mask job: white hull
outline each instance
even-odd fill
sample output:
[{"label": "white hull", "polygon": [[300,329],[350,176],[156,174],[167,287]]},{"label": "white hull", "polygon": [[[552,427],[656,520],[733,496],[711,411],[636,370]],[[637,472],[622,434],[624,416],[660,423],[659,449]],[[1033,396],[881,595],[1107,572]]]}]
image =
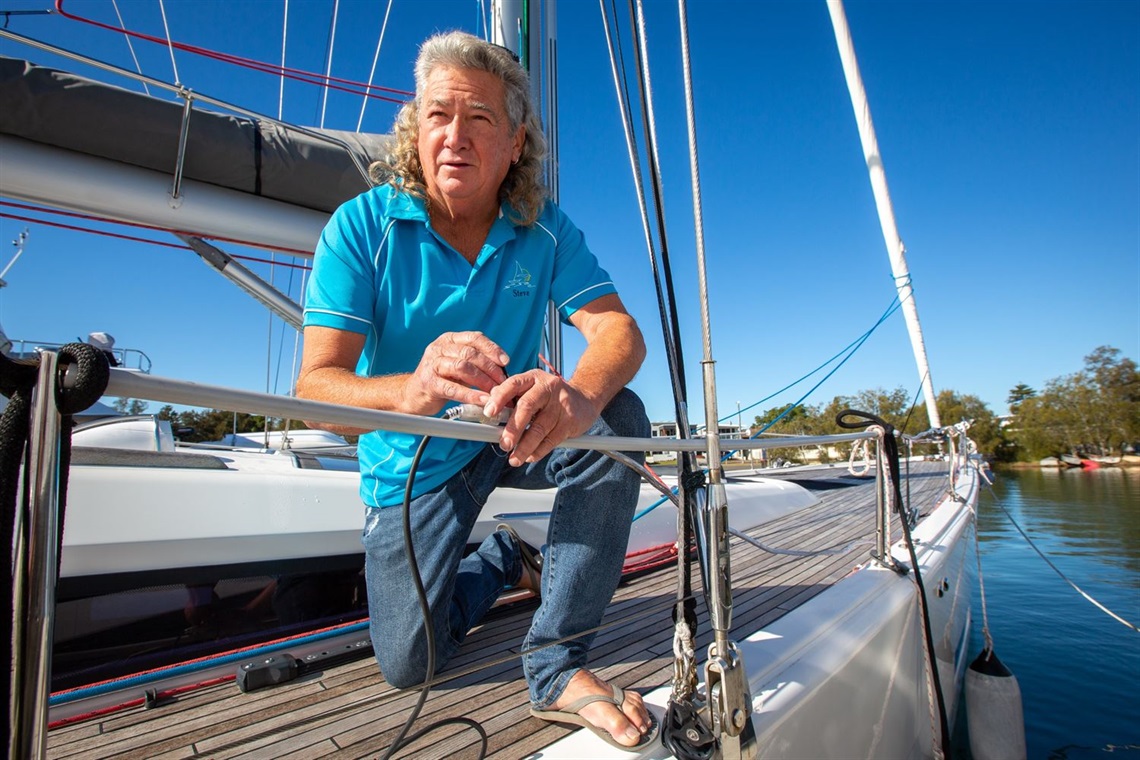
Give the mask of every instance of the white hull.
[{"label": "white hull", "polygon": [[[924,758],[933,756],[932,724],[939,724],[928,695],[922,627],[912,575],[903,576],[870,562],[808,602],[738,642],[753,697],[753,719],[761,758]],[[959,482],[958,493],[966,502],[945,499],[914,531],[921,573],[924,580],[941,682],[951,727],[967,657],[973,579],[974,545],[972,536],[978,481],[971,469]],[[580,731],[541,751],[543,760],[567,760],[584,757],[634,757],[605,750],[604,745],[586,731]],[[671,693],[667,686],[645,696],[659,718],[663,716]],[[901,542],[893,546],[893,558],[909,566],[909,555]],[[658,744],[639,756],[645,758],[668,758],[668,752]]]},{"label": "white hull", "polygon": [[[355,470],[301,469],[289,452],[214,451],[204,455],[221,459],[228,469],[199,469],[151,466],[72,465],[60,574],[65,579],[231,565],[244,565],[362,554],[360,539],[364,508],[358,493],[359,477]],[[510,523],[525,541],[539,547],[546,543],[546,526],[555,491],[497,490],[484,509],[471,536],[478,543],[501,522]],[[819,502],[811,492],[788,483],[760,478],[730,485],[733,526],[743,531]],[[628,551],[633,554],[676,542],[676,510],[667,502],[634,523]],[[654,488],[644,485],[637,510],[645,509],[662,498]]]}]

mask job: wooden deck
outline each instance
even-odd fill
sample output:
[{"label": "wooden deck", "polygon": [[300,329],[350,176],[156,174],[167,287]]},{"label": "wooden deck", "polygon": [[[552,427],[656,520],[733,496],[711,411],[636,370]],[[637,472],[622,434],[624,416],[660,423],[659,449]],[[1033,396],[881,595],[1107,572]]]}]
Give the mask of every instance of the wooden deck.
[{"label": "wooden deck", "polygon": [[[280,687],[243,695],[232,682],[195,691],[153,710],[135,709],[56,729],[49,734],[49,758],[372,758],[386,750],[418,698],[418,690],[396,691],[384,682],[372,658],[321,672]],[[769,553],[736,538],[732,542],[734,594],[733,639],[739,639],[767,625],[830,586],[866,560],[875,536],[873,480],[851,478],[844,469],[783,474],[813,490],[824,503],[760,527],[749,534],[772,548],[815,551],[846,547],[845,552],[804,557]],[[519,759],[564,736],[567,730],[529,717],[527,692],[517,654],[536,604],[531,602],[495,611],[471,635],[440,678],[450,678],[434,687],[413,730],[442,719],[461,715],[479,722],[489,736],[487,757]],[[618,588],[591,653],[591,668],[616,684],[646,691],[668,683],[672,674],[672,607],[676,593],[676,569],[667,567],[627,580]],[[479,741],[474,729],[446,725],[399,752],[399,757],[438,758],[478,757]],[[927,512],[946,490],[945,464],[924,463],[911,466],[909,489],[912,503]],[[699,601],[698,662],[711,639],[704,603]]]}]

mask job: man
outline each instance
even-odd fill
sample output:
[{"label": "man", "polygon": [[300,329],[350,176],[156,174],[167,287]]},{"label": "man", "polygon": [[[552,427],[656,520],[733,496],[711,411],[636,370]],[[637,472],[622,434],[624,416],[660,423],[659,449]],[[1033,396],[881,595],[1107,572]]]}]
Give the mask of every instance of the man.
[{"label": "man", "polygon": [[[309,398],[413,414],[436,415],[456,403],[477,404],[489,418],[510,411],[497,445],[433,438],[414,474],[410,465],[420,437],[379,431],[361,436],[361,495],[367,506],[364,536],[372,638],[386,680],[401,688],[420,684],[427,670],[426,641],[402,540],[402,503],[407,478],[414,477],[410,513],[415,551],[431,609],[439,665],[448,659],[506,586],[519,584],[542,594],[525,644],[524,668],[536,717],[585,725],[607,741],[628,747],[653,740],[654,725],[639,695],[613,688],[585,669],[592,634],[618,582],[639,487],[637,474],[598,453],[556,448],[566,439],[587,433],[646,437],[650,432],[641,401],[625,388],[646,354],[640,332],[575,226],[547,197],[540,180],[545,147],[525,73],[508,51],[463,33],[447,33],[425,41],[416,64],[417,97],[400,111],[395,128],[396,143],[389,161],[372,169],[384,184],[343,205],[327,226],[318,247],[305,309],[305,347],[297,394]],[[494,487],[557,488],[540,578],[528,550],[509,529],[493,533],[467,558],[462,552],[480,509]],[[544,313],[553,299],[562,319],[583,333],[587,346],[569,380],[536,368]]]}]

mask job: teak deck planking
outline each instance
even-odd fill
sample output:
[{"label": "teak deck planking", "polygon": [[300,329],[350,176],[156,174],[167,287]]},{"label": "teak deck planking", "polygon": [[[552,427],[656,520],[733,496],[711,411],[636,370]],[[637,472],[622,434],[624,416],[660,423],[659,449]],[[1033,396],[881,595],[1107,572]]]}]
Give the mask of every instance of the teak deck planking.
[{"label": "teak deck planking", "polygon": [[[50,731],[48,758],[92,758],[373,758],[385,752],[418,698],[418,690],[395,691],[385,683],[372,657],[311,675],[289,684],[243,695],[232,682],[204,688],[147,711],[140,707]],[[842,468],[819,471],[792,471],[781,476],[811,485],[822,503],[750,530],[749,535],[773,548],[801,551],[843,551],[804,557],[770,553],[734,537],[731,543],[733,594],[732,638],[740,640],[812,598],[867,561],[875,538],[875,488],[873,478],[855,479]],[[523,758],[565,735],[569,730],[529,717],[527,689],[517,655],[537,602],[530,601],[495,610],[470,636],[439,678],[461,674],[434,687],[412,731],[439,720],[462,716],[478,721],[488,734],[488,758]],[[624,580],[617,590],[591,652],[591,667],[604,679],[645,692],[668,683],[672,675],[672,609],[677,593],[676,568],[671,565]],[[480,739],[470,727],[445,725],[398,752],[400,758],[477,758]],[[924,463],[910,468],[910,496],[923,513],[933,507],[948,488],[944,463]],[[692,586],[698,597],[698,665],[712,639],[695,561]],[[465,673],[480,663],[487,668]]]}]

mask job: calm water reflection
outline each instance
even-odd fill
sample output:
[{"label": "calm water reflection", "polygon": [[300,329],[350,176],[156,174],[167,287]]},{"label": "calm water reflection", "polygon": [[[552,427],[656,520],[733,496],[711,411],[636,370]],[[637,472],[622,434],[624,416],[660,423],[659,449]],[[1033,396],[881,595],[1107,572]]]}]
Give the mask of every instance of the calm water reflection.
[{"label": "calm water reflection", "polygon": [[[1114,752],[1114,756],[1140,758],[1140,635],[1098,610],[1055,573],[1021,537],[997,503],[1002,504],[1037,545],[1066,576],[1094,598],[1133,624],[1140,624],[1140,469],[1105,468],[1093,471],[1063,470],[1000,472],[993,491],[983,493],[979,509],[979,534],[990,625],[997,652],[1019,679],[1025,708],[1029,758],[1091,758]],[[973,651],[979,650],[982,643],[980,602],[974,605]]]}]

